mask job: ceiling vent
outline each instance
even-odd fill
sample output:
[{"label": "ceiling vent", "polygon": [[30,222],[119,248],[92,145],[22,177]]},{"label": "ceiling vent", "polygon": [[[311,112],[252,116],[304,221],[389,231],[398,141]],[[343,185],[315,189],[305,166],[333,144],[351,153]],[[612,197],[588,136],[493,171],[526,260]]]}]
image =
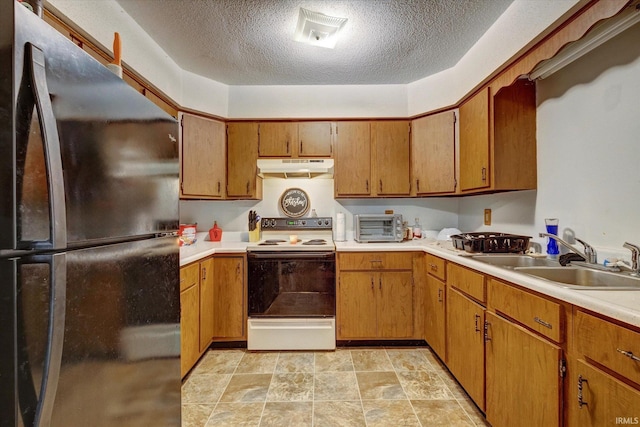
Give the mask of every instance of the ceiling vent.
[{"label": "ceiling vent", "polygon": [[298,23],[294,36],[294,40],[296,41],[327,48],[334,48],[336,44],[338,34],[347,21],[347,18],[332,17],[321,13],[315,12],[302,8],[300,8]]}]

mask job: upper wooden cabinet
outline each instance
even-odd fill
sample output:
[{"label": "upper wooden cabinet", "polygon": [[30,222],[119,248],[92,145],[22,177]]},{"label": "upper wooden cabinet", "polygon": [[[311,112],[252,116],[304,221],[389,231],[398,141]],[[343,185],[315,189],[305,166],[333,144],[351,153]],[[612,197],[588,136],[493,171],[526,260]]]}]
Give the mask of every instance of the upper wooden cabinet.
[{"label": "upper wooden cabinet", "polygon": [[371,192],[371,163],[370,122],[339,122],[336,127],[335,168],[334,174],[335,196],[369,196]]},{"label": "upper wooden cabinet", "polygon": [[335,172],[334,173],[336,197],[402,196],[408,196],[410,192],[409,161],[409,134],[410,128],[408,120],[396,121],[350,122],[337,122],[336,128]]},{"label": "upper wooden cabinet", "polygon": [[273,157],[277,158],[296,157],[331,157],[332,153],[332,143],[333,127],[331,122],[259,122],[259,134],[258,153],[259,157]]},{"label": "upper wooden cabinet", "polygon": [[298,138],[298,124],[286,122],[261,122],[259,126],[258,157],[291,157],[293,149],[296,145]]},{"label": "upper wooden cabinet", "polygon": [[300,122],[298,125],[298,157],[331,157],[333,154],[333,146],[332,142],[333,132],[333,124],[330,122]]},{"label": "upper wooden cabinet", "polygon": [[227,198],[262,199],[262,179],[258,177],[257,172],[258,144],[258,123],[254,122],[236,122],[227,124]]},{"label": "upper wooden cabinet", "polygon": [[535,189],[537,180],[536,167],[536,116],[535,83],[524,80],[518,80],[513,85],[501,88],[493,97],[488,86],[460,106],[460,192],[478,192]]},{"label": "upper wooden cabinet", "polygon": [[409,141],[410,131],[410,122],[404,121],[375,121],[371,123],[371,144],[373,152],[372,162],[373,166],[372,193],[378,196],[394,196],[403,195],[408,196],[410,192],[410,145]]},{"label": "upper wooden cabinet", "polygon": [[225,197],[226,165],[226,145],[225,124],[219,121],[207,119],[189,114],[183,114],[181,119],[182,131],[182,145],[180,174],[181,180],[181,198],[203,198],[220,199]]},{"label": "upper wooden cabinet", "polygon": [[413,120],[411,124],[411,195],[448,194],[456,193],[455,159],[455,126],[456,116],[452,110]]}]

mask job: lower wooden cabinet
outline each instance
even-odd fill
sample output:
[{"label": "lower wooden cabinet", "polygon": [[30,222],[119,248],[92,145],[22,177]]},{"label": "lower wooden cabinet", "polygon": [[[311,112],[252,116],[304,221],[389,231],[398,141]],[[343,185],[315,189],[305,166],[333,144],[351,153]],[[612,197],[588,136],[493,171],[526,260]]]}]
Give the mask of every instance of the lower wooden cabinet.
[{"label": "lower wooden cabinet", "polygon": [[213,272],[214,262],[213,258],[209,258],[204,261],[200,262],[200,297],[199,301],[200,309],[199,351],[203,352],[208,348],[211,343],[214,333],[214,270]]},{"label": "lower wooden cabinet", "polygon": [[485,361],[484,332],[485,308],[467,297],[454,288],[449,287],[447,297],[447,356],[446,363],[449,369],[469,395],[483,411],[485,406]]},{"label": "lower wooden cabinet", "polygon": [[[198,275],[199,267],[197,263],[190,266],[185,267],[180,270],[181,287],[180,300],[181,308],[180,312],[181,330],[181,376],[185,376],[197,361],[200,356],[199,345],[199,331],[200,313],[199,309],[200,287]],[[194,278],[194,270],[196,281],[190,280]]]},{"label": "lower wooden cabinet", "polygon": [[591,365],[584,360],[579,359],[570,365],[568,410],[569,414],[568,423],[569,427],[593,427],[623,425],[640,425],[640,390],[636,389],[603,371]]},{"label": "lower wooden cabinet", "polygon": [[244,255],[214,255],[213,294],[213,341],[246,340],[246,308],[245,259]]},{"label": "lower wooden cabinet", "polygon": [[347,271],[339,273],[339,281],[337,291],[337,309],[338,339],[373,339],[412,338],[414,334],[414,307],[412,271],[379,272],[359,271]]},{"label": "lower wooden cabinet", "polygon": [[562,384],[561,368],[562,358],[562,349],[529,331],[506,320],[492,313],[486,312],[486,412],[487,420],[494,427],[508,427],[521,425],[550,427],[561,425]]},{"label": "lower wooden cabinet", "polygon": [[425,313],[425,339],[434,352],[443,360],[446,360],[446,286],[444,282],[429,274],[427,277]]}]

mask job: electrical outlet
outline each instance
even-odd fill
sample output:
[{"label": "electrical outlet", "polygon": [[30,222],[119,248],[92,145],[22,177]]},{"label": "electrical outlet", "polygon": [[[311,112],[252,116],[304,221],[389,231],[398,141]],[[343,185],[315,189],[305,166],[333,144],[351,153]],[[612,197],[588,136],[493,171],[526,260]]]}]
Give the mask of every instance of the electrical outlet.
[{"label": "electrical outlet", "polygon": [[484,225],[489,226],[491,225],[491,209],[484,209]]}]

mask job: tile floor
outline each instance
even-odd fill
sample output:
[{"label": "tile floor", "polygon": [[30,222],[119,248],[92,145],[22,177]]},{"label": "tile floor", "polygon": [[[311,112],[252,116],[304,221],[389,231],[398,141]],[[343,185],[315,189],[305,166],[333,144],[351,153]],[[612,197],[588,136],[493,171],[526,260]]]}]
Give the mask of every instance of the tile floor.
[{"label": "tile floor", "polygon": [[182,385],[182,427],[245,426],[335,427],[342,426],[385,427],[396,426],[487,426],[483,416],[456,382],[428,348],[339,348],[334,352],[249,352],[242,350],[209,350]]}]

